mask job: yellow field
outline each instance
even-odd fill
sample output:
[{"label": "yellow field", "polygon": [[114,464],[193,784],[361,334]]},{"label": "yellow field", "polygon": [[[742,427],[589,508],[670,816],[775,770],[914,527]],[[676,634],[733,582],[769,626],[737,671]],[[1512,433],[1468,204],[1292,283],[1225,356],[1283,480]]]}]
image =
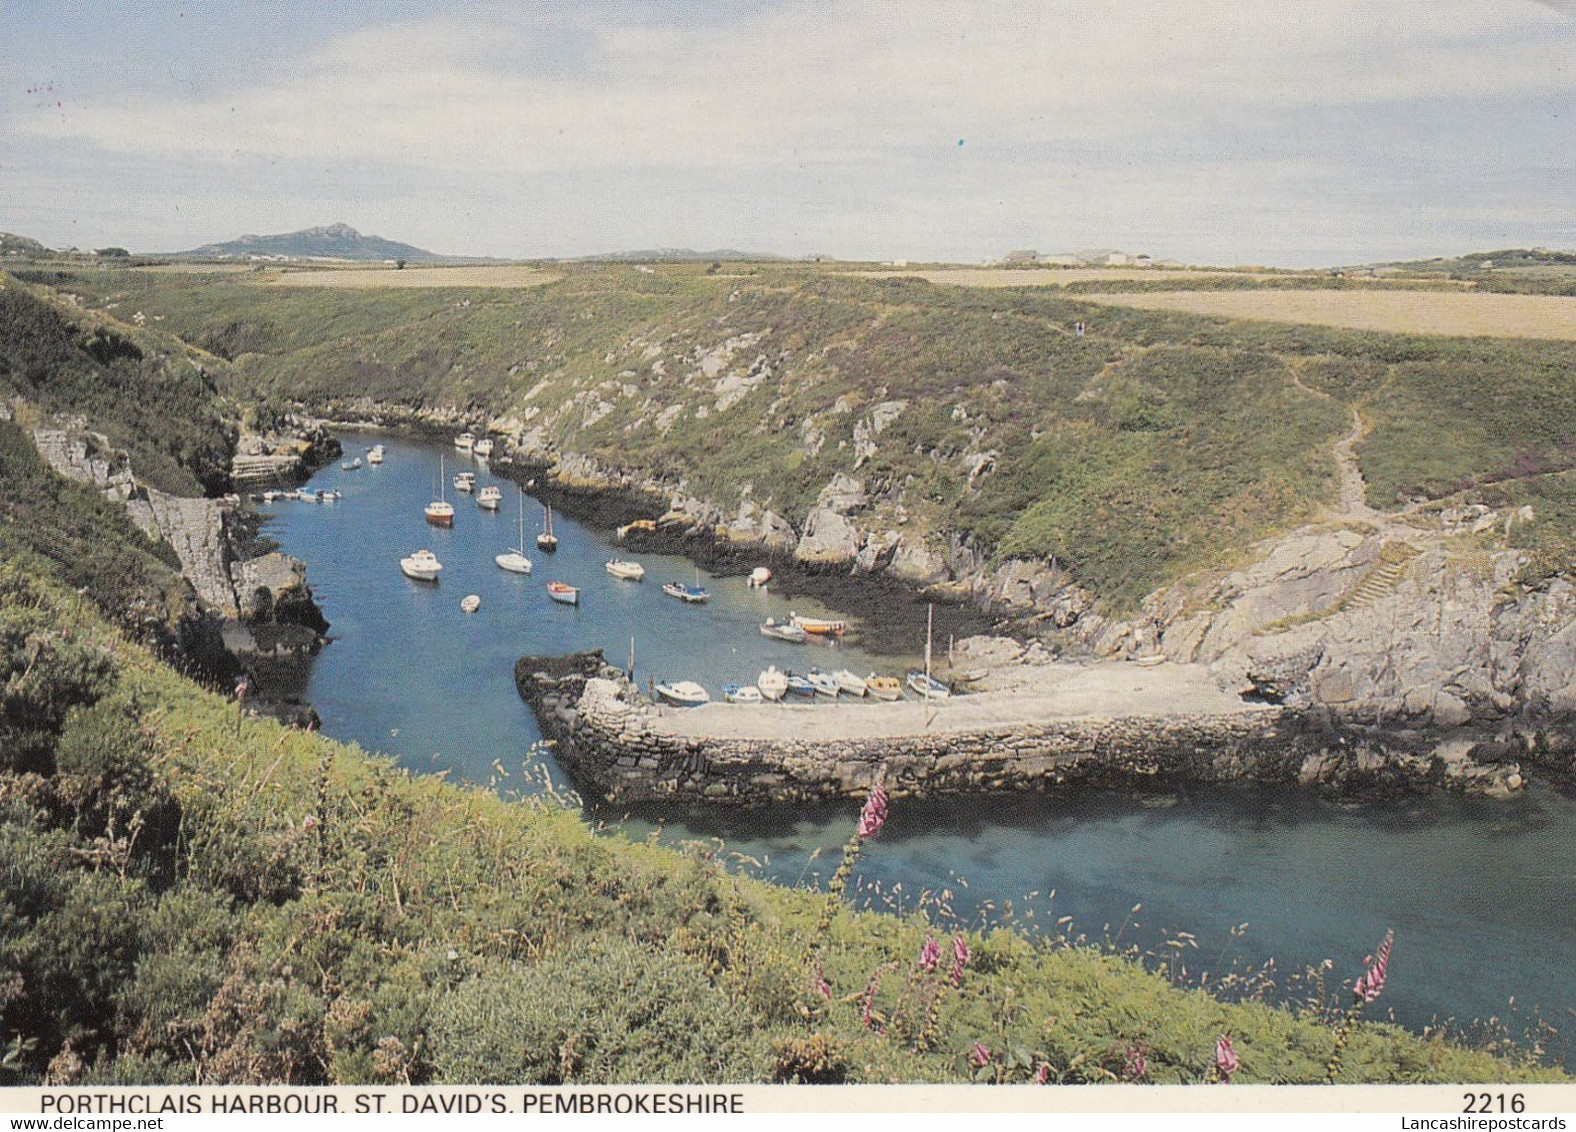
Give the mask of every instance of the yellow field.
[{"label": "yellow field", "polygon": [[516,288],[542,286],[560,279],[560,274],[523,265],[502,264],[498,265],[469,265],[396,269],[387,266],[274,271],[259,273],[259,279],[282,286],[356,288],[388,288],[483,287]]},{"label": "yellow field", "polygon": [[1233,272],[1187,269],[1123,268],[943,268],[923,270],[892,269],[851,273],[870,278],[921,278],[933,283],[975,287],[1062,286],[1083,281],[1160,281],[1215,278],[1258,279],[1271,277],[1260,273]]},{"label": "yellow field", "polygon": [[1097,303],[1186,312],[1230,318],[1304,323],[1353,329],[1402,333],[1576,340],[1576,297],[1403,290],[1249,290],[1087,294],[1079,298]]}]

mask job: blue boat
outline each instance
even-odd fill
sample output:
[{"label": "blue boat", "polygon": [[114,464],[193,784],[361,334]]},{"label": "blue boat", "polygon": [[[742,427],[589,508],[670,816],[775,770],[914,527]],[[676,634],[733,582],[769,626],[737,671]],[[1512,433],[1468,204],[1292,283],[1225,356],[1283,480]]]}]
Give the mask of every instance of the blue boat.
[{"label": "blue boat", "polygon": [[663,592],[671,596],[690,603],[703,603],[709,600],[709,592],[698,585],[694,586],[676,582],[670,582],[663,586]]},{"label": "blue boat", "polygon": [[947,685],[921,671],[914,670],[907,673],[907,682],[912,691],[921,698],[932,699],[948,698],[952,694]]},{"label": "blue boat", "polygon": [[788,693],[809,697],[813,697],[817,694],[815,687],[806,677],[791,673],[787,675]]}]

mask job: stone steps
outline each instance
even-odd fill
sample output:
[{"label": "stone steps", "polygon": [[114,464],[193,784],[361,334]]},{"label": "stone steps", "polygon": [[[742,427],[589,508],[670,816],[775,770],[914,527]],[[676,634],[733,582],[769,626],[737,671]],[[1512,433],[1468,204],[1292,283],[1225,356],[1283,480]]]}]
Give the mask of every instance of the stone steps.
[{"label": "stone steps", "polygon": [[1407,543],[1387,543],[1382,547],[1375,565],[1364,577],[1330,612],[1343,612],[1364,609],[1392,593],[1404,575],[1410,562],[1421,552]]}]

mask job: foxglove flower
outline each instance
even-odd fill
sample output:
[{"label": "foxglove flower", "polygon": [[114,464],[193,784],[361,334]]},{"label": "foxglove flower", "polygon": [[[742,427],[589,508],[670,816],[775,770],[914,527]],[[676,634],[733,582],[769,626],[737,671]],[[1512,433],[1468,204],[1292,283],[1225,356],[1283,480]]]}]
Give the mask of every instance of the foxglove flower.
[{"label": "foxglove flower", "polygon": [[1232,1076],[1240,1070],[1240,1061],[1235,1051],[1230,1038],[1226,1035],[1219,1035],[1215,1047],[1215,1066],[1223,1083],[1229,1083]]},{"label": "foxglove flower", "polygon": [[933,972],[938,965],[941,954],[939,945],[933,937],[927,937],[919,956],[918,963],[919,969],[926,973]]},{"label": "foxglove flower", "polygon": [[812,992],[819,995],[826,1000],[830,1000],[832,996],[832,990],[824,975],[821,965],[817,963],[811,982]]},{"label": "foxglove flower", "polygon": [[980,1043],[975,1042],[970,1054],[970,1062],[977,1067],[982,1068],[989,1064],[991,1059],[991,1050]]},{"label": "foxglove flower", "polygon": [[1050,1063],[1041,1061],[1037,1066],[1033,1079],[1035,1084],[1040,1085],[1046,1085],[1049,1080],[1051,1069]]},{"label": "foxglove flower", "polygon": [[1359,1003],[1370,1004],[1380,997],[1387,977],[1387,969],[1395,934],[1391,929],[1386,935],[1377,953],[1354,986],[1354,997]]},{"label": "foxglove flower", "polygon": [[883,786],[878,782],[871,789],[860,814],[857,834],[862,838],[872,837],[879,833],[887,817],[888,798]]},{"label": "foxglove flower", "polygon": [[1123,1079],[1130,1081],[1142,1080],[1147,1074],[1147,1060],[1142,1043],[1127,1048],[1124,1058]]},{"label": "foxglove flower", "polygon": [[950,984],[955,988],[960,986],[964,970],[970,958],[970,951],[966,941],[960,933],[953,940],[953,961],[950,973]]}]

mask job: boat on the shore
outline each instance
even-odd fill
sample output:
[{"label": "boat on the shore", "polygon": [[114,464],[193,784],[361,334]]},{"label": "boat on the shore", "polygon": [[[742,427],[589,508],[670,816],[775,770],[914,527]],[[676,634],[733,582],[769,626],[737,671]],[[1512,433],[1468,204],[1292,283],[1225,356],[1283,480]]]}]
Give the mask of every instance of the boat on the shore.
[{"label": "boat on the shore", "polygon": [[480,596],[475,594],[469,594],[461,600],[460,607],[462,611],[468,614],[474,613],[480,608],[481,602]]},{"label": "boat on the shore", "polygon": [[813,698],[816,694],[816,686],[805,677],[791,672],[786,677],[787,693]]},{"label": "boat on the shore", "polygon": [[726,702],[742,704],[757,704],[763,702],[763,694],[758,686],[750,685],[724,684],[721,689]]},{"label": "boat on the shore", "polygon": [[638,581],[642,580],[646,573],[645,568],[640,563],[630,560],[612,559],[605,564],[605,569],[608,574],[622,580]]},{"label": "boat on the shore", "polygon": [[804,617],[790,611],[790,624],[802,629],[807,633],[815,635],[842,636],[846,629],[846,621]]},{"label": "boat on the shore", "polygon": [[756,686],[764,698],[771,701],[781,700],[787,692],[788,686],[787,677],[774,666],[770,666],[759,674]]},{"label": "boat on the shore", "polygon": [[430,550],[422,549],[400,560],[400,568],[407,578],[420,581],[435,581],[443,568],[441,563]]},{"label": "boat on the shore", "polygon": [[865,696],[868,690],[867,681],[849,670],[842,669],[831,672],[831,677],[836,683],[841,692],[856,696]]},{"label": "boat on the shore", "polygon": [[464,432],[455,437],[453,443],[455,448],[460,451],[469,453],[473,451],[476,441],[474,435],[469,432]]},{"label": "boat on the shore", "polygon": [[549,581],[546,586],[550,599],[568,605],[578,605],[579,592],[577,588],[560,581]]},{"label": "boat on the shore", "polygon": [[923,698],[932,699],[950,698],[951,691],[945,683],[916,669],[907,673],[907,682],[910,689]]},{"label": "boat on the shore", "polygon": [[501,499],[501,490],[492,484],[481,489],[477,497],[477,503],[480,508],[493,511],[498,510]]},{"label": "boat on the shore", "polygon": [[693,586],[675,581],[662,585],[663,593],[689,603],[703,603],[709,600],[710,592],[699,586]]},{"label": "boat on the shore", "polygon": [[520,574],[530,574],[533,567],[531,560],[524,554],[523,521],[523,505],[524,493],[522,489],[519,496],[518,543],[516,548],[495,556],[495,563],[501,568],[509,572]]},{"label": "boat on the shore", "polygon": [[489,438],[485,438],[475,440],[472,451],[474,456],[481,459],[488,459],[491,455],[494,449],[494,442]]},{"label": "boat on the shore", "polygon": [[812,669],[806,674],[806,678],[812,686],[817,694],[835,698],[839,693],[839,682],[830,675],[817,669]]},{"label": "boat on the shore", "polygon": [[769,617],[760,627],[761,634],[769,638],[786,641],[792,643],[805,643],[809,636],[804,629],[791,624],[778,622]]},{"label": "boat on the shore", "polygon": [[902,684],[896,677],[879,676],[873,673],[865,681],[870,695],[876,699],[889,702],[899,700],[902,694]]},{"label": "boat on the shore", "polygon": [[653,687],[658,697],[677,706],[699,706],[710,702],[710,696],[702,686],[692,681],[681,681],[677,682],[659,682]]},{"label": "boat on the shore", "polygon": [[458,491],[470,493],[475,490],[476,477],[474,473],[468,472],[462,472],[456,474],[453,479],[453,485]]},{"label": "boat on the shore", "polygon": [[556,552],[559,540],[553,533],[552,524],[552,515],[550,505],[544,505],[544,530],[536,536],[536,542],[540,550],[546,553]]}]

